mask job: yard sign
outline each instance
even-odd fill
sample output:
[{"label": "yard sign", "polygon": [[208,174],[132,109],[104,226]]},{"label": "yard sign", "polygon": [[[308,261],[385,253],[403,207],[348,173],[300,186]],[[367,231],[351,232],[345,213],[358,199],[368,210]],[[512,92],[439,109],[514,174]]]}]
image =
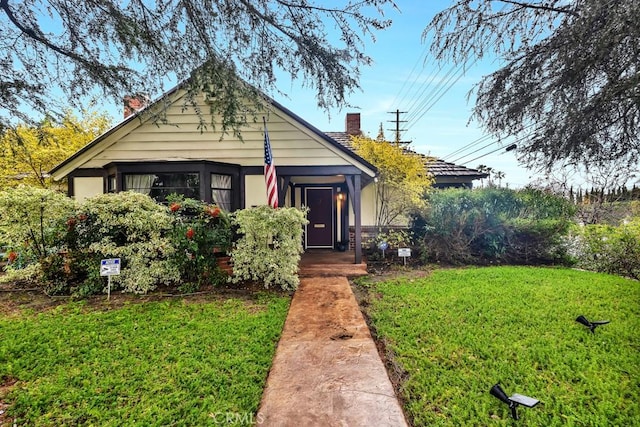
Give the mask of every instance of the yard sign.
[{"label": "yard sign", "polygon": [[120,275],[120,258],[115,258],[113,259],[105,259],[101,260],[100,273],[101,276],[108,276],[108,300],[110,299],[111,277],[113,275]]}]

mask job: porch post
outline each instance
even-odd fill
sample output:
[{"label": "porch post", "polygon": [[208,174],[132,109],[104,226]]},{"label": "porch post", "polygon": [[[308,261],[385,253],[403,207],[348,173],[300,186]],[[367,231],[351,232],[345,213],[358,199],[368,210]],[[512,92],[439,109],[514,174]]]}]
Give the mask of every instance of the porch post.
[{"label": "porch post", "polygon": [[354,214],[354,234],[355,243],[354,241],[355,249],[355,264],[360,264],[362,261],[361,227],[361,175],[346,175],[345,178],[349,195],[351,200],[351,204]]},{"label": "porch post", "polygon": [[355,264],[360,264],[362,260],[361,227],[361,175],[354,175],[354,195],[353,200],[355,223]]},{"label": "porch post", "polygon": [[[278,206],[283,207],[285,202],[286,193],[288,189],[291,180],[291,176],[283,176],[282,179],[278,179]],[[279,185],[281,180],[281,185]]]}]

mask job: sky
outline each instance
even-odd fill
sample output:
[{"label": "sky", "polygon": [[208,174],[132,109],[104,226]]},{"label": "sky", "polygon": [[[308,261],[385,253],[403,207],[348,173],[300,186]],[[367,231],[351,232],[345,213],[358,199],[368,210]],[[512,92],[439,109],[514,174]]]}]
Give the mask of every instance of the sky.
[{"label": "sky", "polygon": [[[373,65],[361,70],[360,89],[347,98],[353,108],[333,109],[328,112],[319,109],[313,104],[314,95],[312,91],[303,89],[294,83],[287,86],[287,81],[281,82],[279,88],[291,96],[276,100],[319,129],[325,131],[344,131],[346,113],[358,111],[361,115],[361,129],[369,136],[375,138],[382,123],[387,140],[395,140],[395,132],[387,129],[395,129],[395,115],[389,112],[399,110],[407,113],[400,115],[400,120],[413,119],[406,123],[401,123],[401,127],[408,130],[401,135],[401,141],[413,141],[409,147],[418,152],[430,155],[473,168],[483,164],[505,174],[502,185],[508,184],[510,188],[522,188],[535,178],[534,173],[519,165],[514,151],[507,152],[492,139],[483,140],[472,148],[453,156],[449,155],[486,135],[476,122],[469,122],[474,98],[467,100],[468,93],[481,78],[499,68],[499,60],[489,59],[472,63],[449,90],[443,90],[447,85],[444,79],[452,64],[436,64],[428,51],[428,46],[422,42],[422,32],[435,14],[451,4],[449,0],[396,0],[400,11],[390,11],[385,16],[393,21],[390,28],[376,33],[376,43],[366,38],[365,53],[373,59]],[[426,111],[420,108],[421,101],[426,99],[431,107]],[[470,152],[489,144],[491,145],[475,153]],[[495,153],[481,157],[486,153],[497,150]]]},{"label": "sky", "polygon": [[[469,122],[474,99],[467,100],[468,93],[481,78],[499,68],[499,62],[491,58],[470,64],[463,75],[450,81],[453,85],[445,91],[447,71],[451,68],[451,64],[437,64],[428,52],[429,46],[422,41],[423,30],[437,12],[446,8],[452,3],[448,0],[395,0],[400,10],[388,9],[384,17],[393,20],[392,27],[376,32],[376,42],[364,36],[364,53],[372,58],[373,65],[361,68],[360,85],[361,89],[348,96],[347,101],[352,106],[326,111],[316,106],[314,91],[303,87],[300,81],[292,81],[286,73],[281,74],[276,87],[287,96],[277,95],[274,99],[322,131],[344,131],[346,113],[357,112],[361,113],[361,127],[365,135],[376,138],[381,124],[387,140],[395,140],[395,123],[396,115],[389,113],[398,110],[406,113],[400,115],[400,120],[412,119],[400,126],[407,129],[401,135],[402,141],[412,141],[409,147],[415,151],[474,168],[481,164],[506,174],[501,184],[514,188],[520,188],[531,182],[533,173],[520,166],[517,161],[515,151],[505,152],[504,146],[496,144],[494,139],[483,140],[472,148],[452,156],[455,151],[485,136],[477,122]],[[120,118],[122,105],[104,106],[113,117]],[[428,100],[429,109],[419,108],[423,100]],[[489,145],[476,153],[470,152]]]}]

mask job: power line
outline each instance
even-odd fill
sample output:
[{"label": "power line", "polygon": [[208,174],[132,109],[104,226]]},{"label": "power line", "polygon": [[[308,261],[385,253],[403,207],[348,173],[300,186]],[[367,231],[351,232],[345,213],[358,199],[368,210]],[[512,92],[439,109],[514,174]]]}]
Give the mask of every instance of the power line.
[{"label": "power line", "polygon": [[488,144],[481,147],[476,150],[473,151],[460,157],[455,159],[456,160],[451,160],[452,163],[454,163],[461,160],[486,148],[492,146],[490,145],[494,145],[499,142],[497,141],[493,141]]},{"label": "power line", "polygon": [[487,134],[480,137],[464,146],[445,156],[441,159],[445,160],[448,158],[455,156],[461,153],[475,145],[484,141],[491,138],[491,134]]},{"label": "power line", "polygon": [[517,144],[513,144],[508,147],[501,147],[497,149],[490,152],[484,154],[475,158],[465,162],[460,165],[461,166],[467,165],[467,164],[487,156],[496,152],[504,149],[508,151],[512,151],[507,149],[511,147],[512,146]]}]

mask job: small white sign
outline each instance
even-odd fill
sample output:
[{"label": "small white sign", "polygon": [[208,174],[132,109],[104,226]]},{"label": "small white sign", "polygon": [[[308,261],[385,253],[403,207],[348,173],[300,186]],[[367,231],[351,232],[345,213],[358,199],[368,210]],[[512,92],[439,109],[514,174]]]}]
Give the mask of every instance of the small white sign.
[{"label": "small white sign", "polygon": [[411,257],[411,248],[398,248],[398,257]]},{"label": "small white sign", "polygon": [[101,260],[100,275],[103,276],[120,275],[120,261],[119,257],[114,259],[105,259]]}]

